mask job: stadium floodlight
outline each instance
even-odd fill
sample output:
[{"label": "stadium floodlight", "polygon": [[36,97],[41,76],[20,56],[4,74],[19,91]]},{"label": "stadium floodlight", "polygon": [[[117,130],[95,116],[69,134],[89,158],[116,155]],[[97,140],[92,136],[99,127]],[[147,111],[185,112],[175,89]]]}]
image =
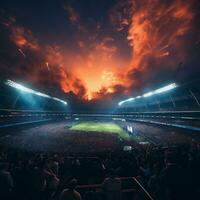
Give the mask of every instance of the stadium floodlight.
[{"label": "stadium floodlight", "polygon": [[132,97],[126,100],[119,102],[118,105],[120,106],[125,103],[131,101],[135,99],[139,99],[143,97],[148,97],[158,94],[166,92],[171,90],[179,86],[175,83],[171,83],[171,84],[165,86],[161,88],[157,89],[153,91],[151,91],[142,95],[143,96],[138,96],[134,98],[135,97]]},{"label": "stadium floodlight", "polygon": [[25,87],[24,86],[14,82],[14,81],[9,80],[5,83],[8,85],[15,88],[24,92],[31,93],[33,94],[36,93],[35,91],[29,88]]},{"label": "stadium floodlight", "polygon": [[171,83],[173,84],[170,84],[166,86],[156,90],[155,91],[154,93],[156,94],[165,92],[173,89],[177,87],[176,83]]},{"label": "stadium floodlight", "polygon": [[120,106],[124,103],[126,102],[124,101],[122,101],[117,104]]},{"label": "stadium floodlight", "polygon": [[55,100],[56,101],[60,102],[66,105],[67,105],[67,102],[58,98],[49,96],[49,95],[42,93],[26,87],[22,85],[11,80],[8,80],[4,83],[7,85],[21,91],[32,94],[43,97]]},{"label": "stadium floodlight", "polygon": [[128,99],[120,102],[117,104],[120,106],[126,102],[130,102],[135,100],[136,99],[132,97]]},{"label": "stadium floodlight", "polygon": [[132,101],[136,98],[130,98],[125,101],[127,102]]},{"label": "stadium floodlight", "polygon": [[63,100],[59,99],[55,97],[52,97],[52,99],[53,99],[60,102],[64,104],[67,104],[67,102]]},{"label": "stadium floodlight", "polygon": [[144,97],[148,97],[153,95],[155,93],[151,92],[147,92],[149,93],[144,93],[146,94],[142,95]]}]

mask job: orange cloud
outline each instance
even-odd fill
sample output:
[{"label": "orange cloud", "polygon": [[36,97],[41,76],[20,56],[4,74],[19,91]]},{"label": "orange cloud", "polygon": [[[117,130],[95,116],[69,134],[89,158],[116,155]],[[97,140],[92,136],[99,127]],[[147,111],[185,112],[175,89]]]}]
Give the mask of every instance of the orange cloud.
[{"label": "orange cloud", "polygon": [[[5,25],[10,28],[10,40],[15,43],[18,49],[30,49],[34,51],[38,60],[34,67],[34,76],[40,76],[40,78],[50,82],[53,81],[66,93],[72,92],[80,98],[88,100],[103,98],[107,97],[112,98],[112,95],[119,93],[130,95],[138,85],[142,85],[143,81],[153,80],[155,74],[160,71],[175,69],[178,63],[182,62],[187,58],[188,52],[185,38],[191,31],[195,16],[192,10],[193,1],[189,0],[185,0],[169,1],[163,2],[159,0],[143,0],[139,1],[132,0],[122,1],[120,5],[115,5],[111,11],[110,18],[115,30],[125,31],[116,34],[123,34],[125,41],[131,46],[130,59],[129,61],[120,54],[120,46],[116,40],[108,34],[98,37],[97,31],[104,25],[98,25],[98,29],[95,33],[91,33],[87,39],[78,35],[76,43],[78,50],[67,49],[67,47],[59,45],[40,44],[31,31],[21,26],[17,25],[15,21],[11,21]],[[71,6],[63,6],[68,13],[70,22],[80,30],[81,29],[80,16]],[[44,70],[47,76],[45,77],[39,73]]]},{"label": "orange cloud", "polygon": [[37,50],[39,49],[39,45],[37,39],[35,38],[30,30],[26,29],[22,26],[17,25],[15,22],[14,18],[9,18],[11,19],[7,22],[7,26],[10,30],[11,31],[10,38],[19,48],[27,48],[33,50]]},{"label": "orange cloud", "polygon": [[[130,25],[127,38],[132,48],[132,60],[130,66],[129,71],[134,72],[134,70],[139,70],[146,76],[152,68],[151,64],[153,60],[156,68],[160,67],[164,68],[166,66],[173,68],[177,68],[177,62],[184,61],[187,56],[187,46],[185,42],[184,37],[192,28],[192,23],[194,18],[194,14],[192,10],[193,1],[187,1],[179,0],[168,3],[163,3],[159,0],[149,0],[144,2],[142,1],[138,2],[133,0],[134,4],[133,8],[134,12],[132,13]],[[165,57],[165,60],[162,58]]]},{"label": "orange cloud", "polygon": [[117,54],[118,49],[113,38],[105,37],[101,41],[97,42],[93,42],[93,43],[89,45],[85,45],[86,49],[83,54],[74,56],[75,59],[70,64],[74,75],[80,79],[84,85],[86,89],[86,93],[84,98],[89,100],[97,97],[96,93],[102,90],[102,88],[108,88],[106,91],[109,93],[113,93],[113,89],[114,85],[122,81],[119,76],[119,74],[123,74],[122,68],[127,62],[121,58],[117,57],[116,52]]}]

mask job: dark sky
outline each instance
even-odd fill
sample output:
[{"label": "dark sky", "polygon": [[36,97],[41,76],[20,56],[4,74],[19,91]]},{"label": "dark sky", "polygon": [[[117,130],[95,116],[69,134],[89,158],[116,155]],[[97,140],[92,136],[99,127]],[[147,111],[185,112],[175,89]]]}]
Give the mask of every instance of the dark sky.
[{"label": "dark sky", "polygon": [[57,0],[47,1],[18,1],[2,0],[0,11],[0,76],[4,79],[10,79],[21,82],[44,92],[67,100],[73,109],[94,109],[113,108],[119,100],[140,94],[149,89],[153,89],[165,84],[172,82],[184,83],[199,77],[200,30],[199,17],[199,0],[143,0],[139,1],[135,0],[75,0],[61,1]]}]

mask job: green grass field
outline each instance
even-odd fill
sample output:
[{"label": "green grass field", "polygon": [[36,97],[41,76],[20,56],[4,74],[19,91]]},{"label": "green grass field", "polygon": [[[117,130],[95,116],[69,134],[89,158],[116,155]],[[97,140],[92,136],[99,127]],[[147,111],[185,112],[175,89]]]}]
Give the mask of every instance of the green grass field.
[{"label": "green grass field", "polygon": [[128,139],[130,137],[129,134],[118,125],[114,123],[108,122],[79,122],[79,123],[74,125],[70,128],[68,129],[76,131],[91,132],[97,132],[106,133],[115,134],[119,136],[120,138],[124,139]]}]

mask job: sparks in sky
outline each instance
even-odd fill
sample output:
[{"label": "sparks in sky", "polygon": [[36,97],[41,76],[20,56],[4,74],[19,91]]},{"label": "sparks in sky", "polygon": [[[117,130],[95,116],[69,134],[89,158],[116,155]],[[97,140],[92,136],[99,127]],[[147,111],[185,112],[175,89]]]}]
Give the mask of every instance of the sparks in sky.
[{"label": "sparks in sky", "polygon": [[[53,15],[53,20],[48,20],[48,23],[44,23],[45,28],[40,26],[45,19],[41,17],[33,16],[26,12],[21,10],[20,14],[16,10],[17,16],[2,17],[1,22],[2,26],[8,31],[7,40],[23,55],[19,58],[12,54],[15,59],[15,67],[4,67],[14,65],[9,61],[0,67],[5,71],[9,69],[9,74],[30,80],[34,83],[45,85],[50,87],[54,86],[59,87],[65,94],[72,93],[81,99],[88,100],[103,98],[117,94],[127,95],[131,95],[133,91],[141,86],[155,81],[155,77],[165,74],[164,79],[169,79],[172,73],[176,70],[179,63],[187,60],[190,55],[190,48],[187,46],[193,46],[199,38],[199,31],[196,25],[198,17],[197,12],[194,7],[198,0],[180,0],[172,1],[150,0],[143,0],[139,1],[133,0],[119,0],[114,3],[109,3],[105,0],[97,5],[92,4],[87,1],[79,4],[75,2],[64,3],[60,5],[61,15]],[[23,18],[23,13],[28,16]],[[53,27],[58,32],[52,31]],[[22,56],[27,59],[21,59]],[[44,14],[48,15],[48,11]],[[25,20],[29,16],[29,20]],[[47,5],[47,10],[50,9]]]}]

